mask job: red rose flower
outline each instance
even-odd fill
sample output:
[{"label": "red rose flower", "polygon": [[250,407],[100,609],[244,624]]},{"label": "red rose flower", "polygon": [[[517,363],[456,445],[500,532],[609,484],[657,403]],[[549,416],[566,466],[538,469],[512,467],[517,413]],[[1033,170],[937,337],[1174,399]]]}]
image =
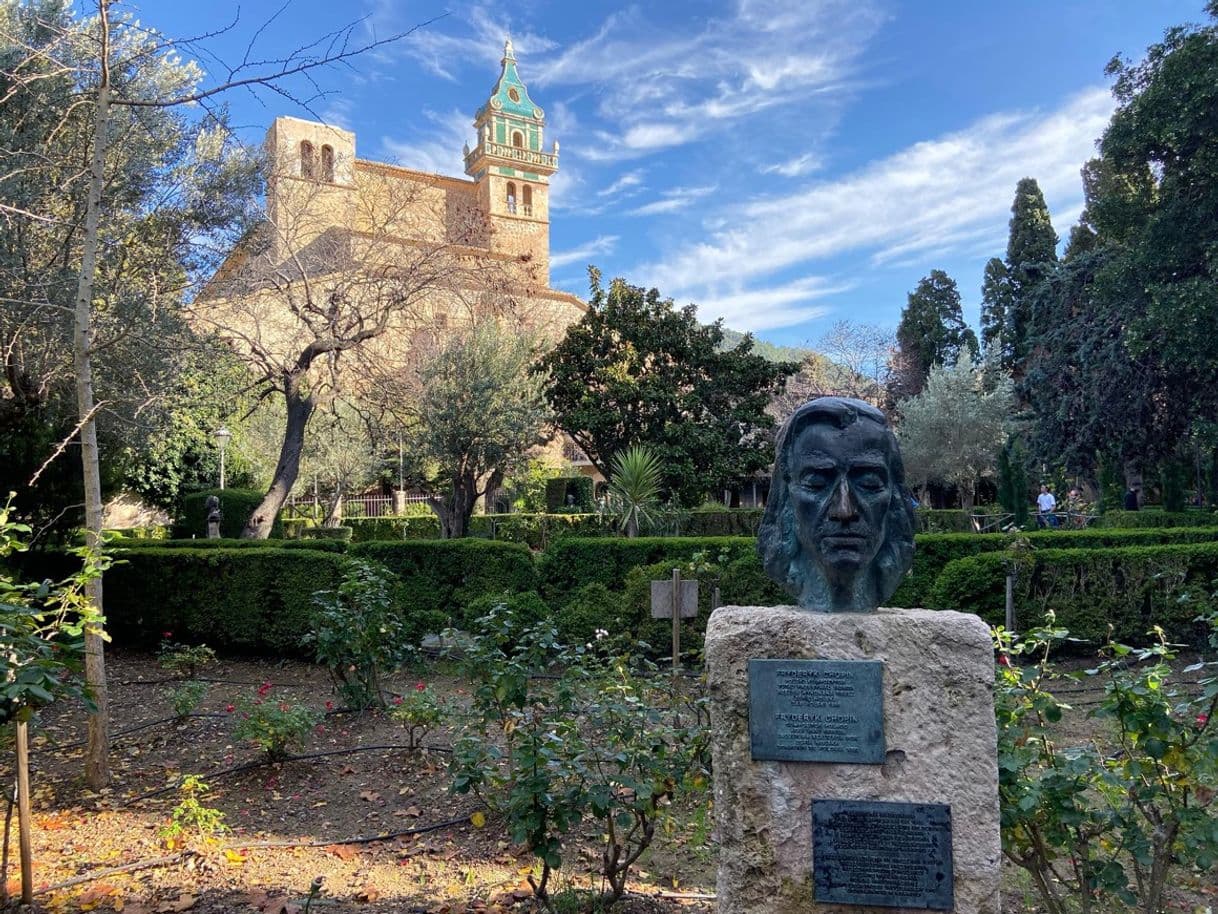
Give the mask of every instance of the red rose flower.
[{"label": "red rose flower", "polygon": [[427,687],[425,683],[421,682],[417,682],[415,688],[416,691],[425,691]]},{"label": "red rose flower", "polygon": [[225,708],[226,712],[232,713],[236,710],[235,705],[231,704],[227,704]]}]

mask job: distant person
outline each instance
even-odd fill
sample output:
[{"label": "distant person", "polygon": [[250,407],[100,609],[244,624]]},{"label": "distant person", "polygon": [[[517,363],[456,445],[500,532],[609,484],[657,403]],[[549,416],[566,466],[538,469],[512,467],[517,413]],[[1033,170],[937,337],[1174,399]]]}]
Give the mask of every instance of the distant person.
[{"label": "distant person", "polygon": [[1137,490],[1131,486],[1127,490],[1124,496],[1123,506],[1126,511],[1135,511],[1139,510],[1139,503]]},{"label": "distant person", "polygon": [[1037,500],[1038,513],[1037,518],[1038,527],[1058,527],[1058,520],[1054,512],[1056,505],[1056,499],[1050,491],[1048,486],[1042,484]]}]

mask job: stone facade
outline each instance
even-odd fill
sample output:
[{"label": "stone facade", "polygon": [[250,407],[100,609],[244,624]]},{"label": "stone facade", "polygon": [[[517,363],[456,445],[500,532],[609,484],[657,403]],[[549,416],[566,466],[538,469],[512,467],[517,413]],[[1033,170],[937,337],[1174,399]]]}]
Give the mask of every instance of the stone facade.
[{"label": "stone facade", "polygon": [[[292,117],[278,117],[267,132],[265,146],[271,167],[268,181],[266,234],[262,254],[251,254],[248,243],[233,251],[200,298],[218,305],[239,297],[248,300],[262,294],[256,287],[233,282],[257,257],[277,263],[295,261],[302,271],[339,274],[355,266],[443,259],[431,301],[412,310],[415,326],[420,312],[431,314],[429,331],[460,323],[493,297],[501,314],[506,300],[512,315],[534,332],[555,339],[587,308],[576,296],[549,288],[549,178],[557,169],[557,142],[550,152],[543,152],[544,114],[529,98],[508,41],[496,86],[473,120],[478,144],[464,149],[468,179],[428,173],[358,158],[355,133],[340,128]],[[400,348],[412,332],[394,332],[392,345]],[[277,323],[261,314],[261,323]]]}]

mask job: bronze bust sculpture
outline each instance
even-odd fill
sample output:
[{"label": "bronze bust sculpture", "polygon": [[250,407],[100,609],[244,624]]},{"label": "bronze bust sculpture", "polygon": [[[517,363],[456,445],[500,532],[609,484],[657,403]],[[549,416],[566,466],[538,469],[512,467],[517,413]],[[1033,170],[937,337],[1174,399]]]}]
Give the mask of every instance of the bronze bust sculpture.
[{"label": "bronze bust sculpture", "polygon": [[872,612],[892,595],[913,562],[915,518],[897,440],[882,411],[867,403],[849,398],[825,397],[807,402],[796,410],[779,431],[770,495],[758,536],[758,549],[768,575],[790,591],[800,607],[819,612]]}]

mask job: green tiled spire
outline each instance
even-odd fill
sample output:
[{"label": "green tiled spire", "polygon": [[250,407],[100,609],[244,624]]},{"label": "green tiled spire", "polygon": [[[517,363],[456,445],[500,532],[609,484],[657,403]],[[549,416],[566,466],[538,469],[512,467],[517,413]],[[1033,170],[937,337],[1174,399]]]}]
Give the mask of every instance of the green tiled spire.
[{"label": "green tiled spire", "polygon": [[543,110],[534,104],[519,74],[511,40],[505,42],[500,74],[488,100],[478,109],[474,124],[477,131],[476,147],[465,154],[466,172],[477,180],[490,168],[503,175],[521,175],[534,180],[542,180],[557,169],[557,148],[550,153],[543,152],[545,118]]}]

